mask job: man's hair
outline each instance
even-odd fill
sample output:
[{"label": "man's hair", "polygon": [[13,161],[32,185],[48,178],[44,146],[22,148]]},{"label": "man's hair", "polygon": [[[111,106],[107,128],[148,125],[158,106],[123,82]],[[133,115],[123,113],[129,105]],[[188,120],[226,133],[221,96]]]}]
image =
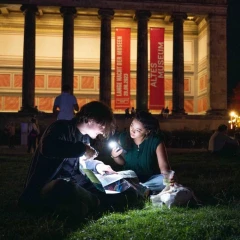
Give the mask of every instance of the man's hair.
[{"label": "man's hair", "polygon": [[150,131],[150,133],[156,132],[155,133],[160,131],[160,127],[159,124],[158,119],[153,116],[150,112],[144,111],[138,111],[134,118],[138,121],[142,123],[145,129]]},{"label": "man's hair", "polygon": [[228,129],[227,125],[223,124],[221,124],[220,126],[219,124],[218,131],[221,132],[226,131]]},{"label": "man's hair", "polygon": [[82,106],[80,110],[76,115],[77,122],[80,123],[86,123],[90,120],[92,120],[101,125],[105,127],[104,132],[104,136],[107,137],[111,134],[113,134],[115,130],[115,119],[112,110],[107,105],[102,102],[96,101],[92,101]]},{"label": "man's hair", "polygon": [[64,84],[62,87],[62,92],[67,92],[71,90],[70,86],[68,84]]}]

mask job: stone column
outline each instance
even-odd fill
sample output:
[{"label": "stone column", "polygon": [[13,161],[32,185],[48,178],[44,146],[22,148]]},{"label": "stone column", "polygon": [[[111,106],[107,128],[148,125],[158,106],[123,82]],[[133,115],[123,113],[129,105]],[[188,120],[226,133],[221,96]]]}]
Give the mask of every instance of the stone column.
[{"label": "stone column", "polygon": [[62,56],[62,85],[67,84],[70,86],[72,92],[73,94],[74,80],[74,19],[76,15],[76,9],[73,7],[62,7],[61,6],[60,11],[63,17],[63,35]]},{"label": "stone column", "polygon": [[173,83],[172,98],[173,105],[172,110],[172,114],[185,114],[184,105],[184,38],[183,27],[184,19],[186,19],[187,15],[183,13],[174,13],[172,16],[171,20],[173,21],[173,72],[172,85]]},{"label": "stone column", "polygon": [[226,22],[226,16],[210,15],[207,20],[208,22],[208,51],[209,67],[208,75],[209,73],[208,79],[209,77],[208,88],[209,104],[207,114],[214,115],[227,115],[227,45]]},{"label": "stone column", "polygon": [[21,7],[21,11],[23,12],[25,16],[24,23],[24,35],[23,58],[23,63],[22,86],[22,106],[20,112],[37,112],[37,109],[35,107],[35,42],[36,26],[36,22],[35,15],[38,10],[36,6],[34,5],[22,5]]},{"label": "stone column", "polygon": [[100,50],[100,89],[99,100],[111,107],[111,19],[112,21],[114,15],[114,11],[111,9],[99,9],[98,13],[99,17],[101,20],[101,29]]},{"label": "stone column", "polygon": [[151,16],[151,12],[147,11],[138,10],[135,14],[135,17],[137,21],[138,26],[137,33],[137,81],[136,85],[137,90],[136,93],[136,109],[137,111],[142,110],[148,110],[148,21]]}]

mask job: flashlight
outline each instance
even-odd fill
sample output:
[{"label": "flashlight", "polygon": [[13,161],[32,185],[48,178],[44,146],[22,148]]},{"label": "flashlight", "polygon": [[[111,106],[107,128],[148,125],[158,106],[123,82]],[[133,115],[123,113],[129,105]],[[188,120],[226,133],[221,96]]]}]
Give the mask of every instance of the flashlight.
[{"label": "flashlight", "polygon": [[124,153],[127,153],[125,152],[127,151],[122,148],[122,146],[121,146],[115,141],[111,141],[109,142],[109,146],[112,150],[114,148],[118,148],[118,151],[122,149],[123,149],[123,154]]}]

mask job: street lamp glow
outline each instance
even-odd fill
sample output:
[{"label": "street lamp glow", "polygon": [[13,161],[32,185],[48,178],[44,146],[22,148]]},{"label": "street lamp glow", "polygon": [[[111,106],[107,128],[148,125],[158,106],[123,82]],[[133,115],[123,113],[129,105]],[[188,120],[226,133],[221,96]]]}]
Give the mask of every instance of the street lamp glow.
[{"label": "street lamp glow", "polygon": [[230,114],[231,117],[233,117],[237,114],[233,111],[231,111]]}]

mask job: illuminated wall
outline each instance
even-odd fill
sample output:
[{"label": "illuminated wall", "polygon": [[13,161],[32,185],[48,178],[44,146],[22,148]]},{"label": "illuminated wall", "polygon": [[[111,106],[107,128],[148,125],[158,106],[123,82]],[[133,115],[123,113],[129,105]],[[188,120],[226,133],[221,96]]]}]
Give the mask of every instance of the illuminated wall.
[{"label": "illuminated wall", "polygon": [[[60,93],[61,81],[62,36],[62,17],[58,14],[47,14],[37,17],[36,26],[36,53],[35,104],[40,111],[51,112],[54,99]],[[22,72],[23,44],[24,18],[23,13],[11,13],[8,17],[0,15],[0,112],[16,112],[21,108],[22,98]],[[99,96],[99,70],[100,48],[100,20],[94,15],[88,16],[78,16],[74,21],[74,93],[80,106],[92,100],[98,100]],[[203,23],[197,24],[193,21],[185,21],[184,26],[184,93],[185,97],[184,102],[184,107],[186,112],[191,114],[204,113],[207,109],[207,95],[206,90],[208,66],[206,60],[207,55],[206,51],[207,33]],[[136,107],[136,82],[137,48],[137,23],[131,17],[116,15],[112,21],[112,108],[114,108],[114,63],[115,59],[114,42],[114,35],[115,27],[131,27],[131,33],[131,106]],[[171,111],[172,105],[172,70],[173,48],[172,23],[164,21],[163,19],[152,17],[148,23],[148,28],[153,27],[165,27],[165,53],[165,104]],[[117,110],[113,109],[115,113],[123,113],[125,110]],[[161,111],[151,111],[158,114]]]},{"label": "illuminated wall", "polygon": [[202,20],[198,27],[199,28],[198,43],[198,78],[197,80],[198,84],[197,90],[198,88],[197,95],[197,112],[200,113],[204,113],[208,110],[209,102],[208,90],[209,76],[209,70],[208,53],[208,49],[207,42],[208,44],[207,24],[205,20]]}]

